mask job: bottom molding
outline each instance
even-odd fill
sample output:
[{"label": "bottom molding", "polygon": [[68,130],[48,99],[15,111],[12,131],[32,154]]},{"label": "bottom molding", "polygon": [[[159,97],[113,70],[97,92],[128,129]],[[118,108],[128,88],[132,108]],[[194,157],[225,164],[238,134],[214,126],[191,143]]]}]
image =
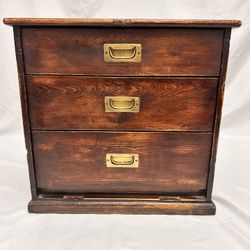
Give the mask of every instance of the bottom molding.
[{"label": "bottom molding", "polygon": [[102,201],[94,200],[96,201],[88,200],[83,201],[69,200],[52,200],[40,199],[38,200],[31,200],[28,205],[28,211],[31,213],[55,213],[82,214],[164,214],[187,215],[214,215],[216,211],[216,207],[212,201],[194,202],[180,202],[166,201],[162,202],[146,201]]}]

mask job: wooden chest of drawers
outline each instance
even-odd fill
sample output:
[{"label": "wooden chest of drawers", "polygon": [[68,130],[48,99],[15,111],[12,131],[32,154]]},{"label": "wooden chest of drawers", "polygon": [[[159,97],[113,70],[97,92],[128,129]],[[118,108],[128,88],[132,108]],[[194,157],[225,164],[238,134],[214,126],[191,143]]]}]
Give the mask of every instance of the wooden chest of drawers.
[{"label": "wooden chest of drawers", "polygon": [[32,195],[28,208],[30,212],[81,213],[144,213],[167,214],[214,214],[216,210],[211,198],[222,103],[231,28],[240,26],[240,21],[184,20],[133,20],[91,19],[45,19],[5,18],[4,23],[13,25],[19,76],[21,99]]}]

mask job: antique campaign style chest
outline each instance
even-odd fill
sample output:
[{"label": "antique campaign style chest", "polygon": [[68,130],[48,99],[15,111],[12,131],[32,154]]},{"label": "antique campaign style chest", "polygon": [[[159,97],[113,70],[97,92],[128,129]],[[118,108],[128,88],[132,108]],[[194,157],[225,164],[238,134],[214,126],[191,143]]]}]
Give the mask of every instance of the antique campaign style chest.
[{"label": "antique campaign style chest", "polygon": [[241,26],[240,21],[230,20],[192,20],[86,19],[51,19],[5,18],[3,23],[13,25],[19,77],[22,109],[32,196],[28,206],[29,212],[42,213],[132,213],[165,214],[187,214],[208,215],[215,214],[215,206],[211,199],[218,139],[231,28]]}]

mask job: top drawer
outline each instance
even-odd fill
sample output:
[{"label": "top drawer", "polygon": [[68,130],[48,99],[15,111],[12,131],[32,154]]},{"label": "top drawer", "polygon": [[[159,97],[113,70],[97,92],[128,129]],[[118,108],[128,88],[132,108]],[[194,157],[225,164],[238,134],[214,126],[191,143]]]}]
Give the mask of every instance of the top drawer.
[{"label": "top drawer", "polygon": [[[219,76],[223,36],[223,30],[215,29],[180,29],[122,28],[22,28],[22,34],[25,64],[25,69],[27,74],[59,74],[63,75],[68,74],[97,75],[144,76],[148,75],[153,76]],[[113,60],[104,60],[104,51],[108,51],[106,55]],[[138,47],[134,46],[138,43]]]}]

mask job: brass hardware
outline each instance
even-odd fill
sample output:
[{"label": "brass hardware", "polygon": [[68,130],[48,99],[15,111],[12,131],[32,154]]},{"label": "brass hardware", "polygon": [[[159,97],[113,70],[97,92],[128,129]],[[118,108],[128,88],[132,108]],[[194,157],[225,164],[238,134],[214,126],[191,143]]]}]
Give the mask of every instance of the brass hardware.
[{"label": "brass hardware", "polygon": [[106,167],[109,168],[138,168],[139,164],[139,155],[137,154],[125,154],[109,153],[107,154],[106,155]]},{"label": "brass hardware", "polygon": [[104,100],[105,104],[105,112],[139,112],[140,102],[139,97],[135,97],[119,96],[106,96]]},{"label": "brass hardware", "polygon": [[107,62],[132,62],[139,63],[141,62],[142,52],[142,45],[140,44],[132,44],[122,43],[120,44],[104,44],[104,61]]}]

